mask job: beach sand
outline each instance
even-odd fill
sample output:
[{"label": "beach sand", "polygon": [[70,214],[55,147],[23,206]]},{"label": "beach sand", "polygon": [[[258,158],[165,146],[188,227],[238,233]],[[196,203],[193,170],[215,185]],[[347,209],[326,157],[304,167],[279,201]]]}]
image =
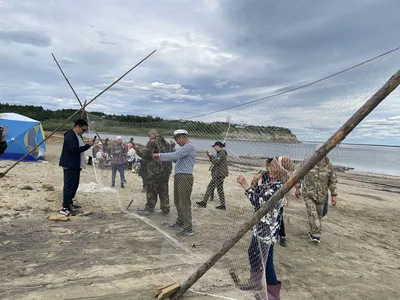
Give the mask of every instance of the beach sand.
[{"label": "beach sand", "polygon": [[[121,189],[117,186],[115,193],[78,192],[77,198],[83,212],[65,221],[56,222],[46,219],[60,209],[62,198],[62,169],[57,166],[63,137],[55,134],[47,144],[47,163],[21,163],[1,179],[0,200],[0,299],[156,299],[152,295],[155,285],[169,282],[173,278],[183,280],[229,237],[252,213],[252,209],[244,197],[243,191],[236,183],[236,177],[245,167],[233,163],[225,185],[228,211],[217,211],[218,197],[205,209],[197,208],[194,202],[201,200],[208,182],[208,161],[200,159],[195,167],[195,181],[192,200],[195,236],[179,238],[162,224],[174,221],[176,213],[173,203],[173,177],[170,185],[171,215],[167,217],[156,215],[141,220],[124,209],[133,198],[131,212],[144,207],[145,194],[141,193],[141,178],[127,171],[127,188]],[[321,245],[310,244],[306,236],[308,226],[305,205],[294,197],[291,191],[285,213],[288,247],[275,246],[275,261],[278,278],[283,282],[282,299],[364,299],[400,299],[400,245],[398,219],[400,215],[400,182],[398,177],[362,173],[338,173],[338,206],[330,209],[323,221],[323,232]],[[251,299],[251,294],[237,292],[228,274],[228,268],[235,266],[243,279],[248,273],[247,250],[250,235],[248,233],[219,263],[194,286],[192,290],[229,296],[233,299]],[[81,174],[81,185],[97,181],[92,166],[88,166]],[[109,188],[111,170],[98,170],[96,177]],[[190,291],[182,299],[218,299]],[[179,241],[181,248],[171,245],[161,230]],[[0,161],[1,171],[11,165],[12,161]],[[156,224],[160,231],[145,223]]]}]

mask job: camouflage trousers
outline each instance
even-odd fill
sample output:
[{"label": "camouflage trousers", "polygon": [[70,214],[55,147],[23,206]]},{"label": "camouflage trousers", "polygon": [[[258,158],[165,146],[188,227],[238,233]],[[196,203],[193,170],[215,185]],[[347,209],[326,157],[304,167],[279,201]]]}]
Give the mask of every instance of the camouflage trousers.
[{"label": "camouflage trousers", "polygon": [[153,176],[148,178],[147,177],[146,188],[146,196],[147,202],[144,209],[150,212],[153,212],[157,203],[158,197],[160,200],[160,207],[161,211],[165,213],[169,213],[170,209],[169,198],[169,174],[157,174]]},{"label": "camouflage trousers", "polygon": [[214,193],[216,187],[219,197],[220,203],[221,205],[225,205],[225,200],[224,189],[223,184],[224,186],[224,177],[212,177],[211,181],[210,182],[207,187],[206,192],[203,199],[203,203],[207,203],[209,199],[212,201],[214,200]]},{"label": "camouflage trousers", "polygon": [[304,200],[307,210],[308,220],[310,228],[310,232],[314,235],[319,236],[321,233],[322,225],[321,221],[325,202],[320,203],[315,201],[314,199],[304,196]]}]

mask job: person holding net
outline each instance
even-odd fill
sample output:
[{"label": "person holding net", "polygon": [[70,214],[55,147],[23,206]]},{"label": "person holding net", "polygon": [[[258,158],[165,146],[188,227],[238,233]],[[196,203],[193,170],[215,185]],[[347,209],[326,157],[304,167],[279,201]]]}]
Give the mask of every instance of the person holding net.
[{"label": "person holding net", "polygon": [[63,192],[63,201],[62,208],[60,211],[61,214],[68,216],[74,211],[80,207],[72,202],[79,186],[81,170],[85,168],[86,163],[85,158],[85,151],[95,144],[95,139],[91,139],[86,145],[83,141],[82,135],[88,130],[88,123],[83,119],[79,119],[74,123],[74,128],[65,132],[62,150],[59,162],[59,166],[63,168],[64,181]]},{"label": "person holding net", "polygon": [[160,201],[161,215],[168,215],[170,211],[169,198],[169,180],[172,169],[172,162],[161,162],[153,158],[153,153],[166,153],[171,152],[171,145],[159,133],[156,129],[151,129],[148,135],[150,139],[145,147],[135,147],[138,154],[144,159],[148,161],[146,175],[147,173],[147,185],[146,194],[147,202],[144,209],[139,214],[147,216],[153,214],[157,201],[158,196]]},{"label": "person holding net", "polygon": [[206,192],[202,201],[196,203],[199,207],[206,208],[208,200],[213,201],[214,199],[214,192],[215,188],[217,189],[220,201],[220,205],[216,207],[217,209],[226,210],[224,190],[223,186],[225,178],[229,175],[227,160],[227,151],[223,148],[225,148],[225,143],[218,141],[212,146],[216,151],[216,155],[214,155],[209,151],[206,152],[212,164],[210,168],[211,172],[211,180],[207,187]]},{"label": "person holding net", "polygon": [[183,230],[177,234],[180,236],[191,236],[194,234],[192,221],[191,200],[191,195],[194,181],[193,172],[194,166],[196,159],[196,149],[188,138],[188,131],[181,129],[174,131],[174,139],[181,148],[169,153],[154,153],[152,158],[158,159],[162,162],[176,162],[175,166],[174,185],[174,203],[176,207],[178,215],[176,222],[169,227],[173,229],[179,229]]},{"label": "person holding net", "polygon": [[[285,176],[284,180],[285,182],[294,171],[294,162],[287,156],[277,156],[279,157],[275,157],[275,158],[284,169],[288,171],[286,176]],[[278,236],[279,236],[279,244],[284,247],[288,246],[287,245],[285,226],[283,215],[283,207],[282,210],[282,218]],[[268,172],[264,172],[261,178],[261,182],[264,183],[269,179],[269,176]]]},{"label": "person holding net", "polygon": [[[274,267],[274,244],[277,242],[280,228],[283,217],[283,208],[287,199],[282,197],[269,213],[266,214],[253,228],[253,234],[248,252],[250,267],[250,277],[247,283],[241,284],[238,287],[243,290],[249,290],[262,291],[263,287],[262,282],[264,269],[267,291],[267,299],[272,300],[280,300],[281,281],[278,281]],[[240,175],[236,180],[245,190],[246,197],[254,207],[255,211],[259,210],[263,204],[269,201],[273,194],[281,188],[288,177],[289,173],[279,162],[276,158],[267,158],[266,165],[267,172],[260,172],[254,176],[250,186],[248,184],[244,176]],[[260,184],[258,183],[264,177]]]},{"label": "person holding net", "polygon": [[[302,197],[305,203],[307,210],[308,220],[310,228],[308,234],[310,241],[320,243],[322,219],[327,213],[328,197],[327,192],[330,190],[332,207],[336,205],[338,195],[336,186],[337,182],[336,173],[328,157],[324,157],[296,186],[295,196],[300,199]],[[319,145],[315,149],[316,152],[322,145]],[[301,194],[301,188],[303,191]]]}]

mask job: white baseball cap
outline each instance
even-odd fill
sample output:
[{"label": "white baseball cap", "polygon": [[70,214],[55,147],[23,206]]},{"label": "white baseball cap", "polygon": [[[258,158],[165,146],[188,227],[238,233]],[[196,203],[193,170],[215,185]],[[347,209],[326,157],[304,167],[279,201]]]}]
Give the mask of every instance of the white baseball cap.
[{"label": "white baseball cap", "polygon": [[122,141],[122,137],[120,136],[116,136],[115,140],[117,140],[121,139]]},{"label": "white baseball cap", "polygon": [[174,131],[174,136],[179,135],[188,135],[188,132],[187,131],[182,129],[179,129]]}]

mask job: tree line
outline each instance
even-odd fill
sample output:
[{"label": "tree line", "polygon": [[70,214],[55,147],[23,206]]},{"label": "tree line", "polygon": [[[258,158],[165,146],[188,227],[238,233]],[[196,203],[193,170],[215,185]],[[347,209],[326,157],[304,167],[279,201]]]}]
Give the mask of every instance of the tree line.
[{"label": "tree line", "polygon": [[[210,137],[215,136],[221,136],[226,132],[229,125],[227,122],[216,122],[208,123],[199,121],[185,120],[169,120],[158,117],[154,117],[149,115],[145,116],[127,115],[111,115],[100,112],[89,112],[91,120],[96,120],[99,130],[106,132],[117,128],[124,131],[133,130],[138,134],[145,131],[154,126],[158,128],[165,129],[179,128],[188,129],[192,132],[194,136],[205,134]],[[49,131],[56,129],[64,120],[68,118],[78,110],[74,109],[65,109],[55,110],[45,109],[41,106],[27,105],[19,105],[4,103],[0,103],[0,113],[17,113],[31,118],[41,122],[44,130]],[[260,136],[269,135],[273,137],[277,135],[289,135],[296,139],[290,129],[281,127],[271,126],[257,126],[253,125],[237,126],[241,124],[231,124],[230,133],[241,132],[245,132]],[[66,130],[72,127],[72,121],[59,130]]]}]

